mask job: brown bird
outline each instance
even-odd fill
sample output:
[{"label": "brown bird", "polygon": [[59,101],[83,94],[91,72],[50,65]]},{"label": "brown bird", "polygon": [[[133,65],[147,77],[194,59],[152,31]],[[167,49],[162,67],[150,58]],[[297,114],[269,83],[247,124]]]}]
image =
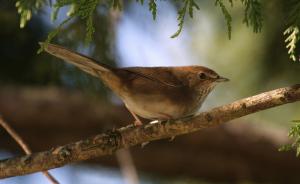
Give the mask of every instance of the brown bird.
[{"label": "brown bird", "polygon": [[116,68],[98,62],[91,58],[54,44],[48,44],[44,46],[47,52],[76,66],[82,70],[94,76],[99,78],[115,93],[122,99],[128,109],[135,118],[135,125],[140,125],[142,124],[138,116],[148,119],[155,120],[166,120],[184,118],[195,114],[201,106],[206,97],[210,93],[217,83],[222,82],[229,81],[228,79],[220,76],[214,71],[208,68],[201,66],[164,67],[138,67]]}]

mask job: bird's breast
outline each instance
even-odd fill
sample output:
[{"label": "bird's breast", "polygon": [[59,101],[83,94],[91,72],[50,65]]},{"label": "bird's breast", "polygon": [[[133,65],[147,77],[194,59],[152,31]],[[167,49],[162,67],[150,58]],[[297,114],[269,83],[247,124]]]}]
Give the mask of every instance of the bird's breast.
[{"label": "bird's breast", "polygon": [[179,90],[170,91],[166,93],[166,91],[161,91],[157,90],[155,93],[151,91],[140,93],[127,93],[127,95],[123,96],[123,100],[128,108],[140,116],[147,119],[158,119],[160,120],[175,119],[183,117],[190,115],[196,111],[200,108],[202,102],[200,102],[196,95],[188,91],[184,90]]}]

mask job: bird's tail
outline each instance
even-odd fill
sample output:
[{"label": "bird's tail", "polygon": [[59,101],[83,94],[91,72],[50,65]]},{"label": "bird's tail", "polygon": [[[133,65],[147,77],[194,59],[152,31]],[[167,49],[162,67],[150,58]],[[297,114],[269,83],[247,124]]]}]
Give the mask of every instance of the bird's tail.
[{"label": "bird's tail", "polygon": [[[53,44],[45,44],[44,49],[47,52],[67,62],[76,66],[82,70],[96,77],[100,77],[99,76],[102,72],[106,72],[111,71],[111,67],[104,64],[97,63],[95,60],[89,57],[76,52],[70,50],[61,46]],[[41,43],[39,44],[43,44],[45,43]]]}]

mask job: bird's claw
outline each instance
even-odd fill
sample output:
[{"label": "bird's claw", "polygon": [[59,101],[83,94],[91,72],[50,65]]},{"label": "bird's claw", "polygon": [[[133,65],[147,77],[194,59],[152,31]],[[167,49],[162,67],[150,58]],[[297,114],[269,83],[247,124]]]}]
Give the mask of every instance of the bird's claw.
[{"label": "bird's claw", "polygon": [[148,141],[147,142],[143,142],[141,145],[141,148],[145,148],[144,147],[151,142]]},{"label": "bird's claw", "polygon": [[140,121],[136,120],[134,122],[134,126],[142,126],[144,124]]},{"label": "bird's claw", "polygon": [[170,142],[174,140],[176,136],[172,136],[169,140]]}]

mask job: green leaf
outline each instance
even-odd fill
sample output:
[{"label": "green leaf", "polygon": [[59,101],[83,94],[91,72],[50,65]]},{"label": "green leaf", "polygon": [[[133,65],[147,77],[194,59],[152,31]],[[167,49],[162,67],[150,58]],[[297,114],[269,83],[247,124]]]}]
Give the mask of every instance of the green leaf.
[{"label": "green leaf", "polygon": [[141,6],[142,5],[144,4],[144,0],[136,0],[136,2],[140,2]]},{"label": "green leaf", "polygon": [[194,8],[197,8],[195,9],[200,10],[200,7],[196,4],[194,0],[190,0],[189,5],[189,14],[191,18],[193,18],[193,14]]},{"label": "green leaf", "polygon": [[38,54],[42,52],[47,44],[49,44],[54,37],[59,33],[63,26],[64,25],[71,20],[74,16],[70,16],[70,17],[66,19],[61,23],[60,23],[58,27],[49,33],[47,38],[45,42],[42,44],[37,52]]},{"label": "green leaf", "polygon": [[190,0],[184,0],[184,6],[180,9],[178,11],[178,15],[177,20],[179,21],[178,25],[178,29],[171,37],[171,38],[175,38],[176,37],[181,33],[183,26],[185,16],[187,7],[188,7],[189,1]]},{"label": "green leaf", "polygon": [[[52,14],[52,20],[56,20],[57,15],[60,8],[64,6],[71,5],[69,10],[68,13],[69,18],[65,19],[56,29],[49,33],[46,43],[49,43],[59,32],[64,24],[65,24],[69,21],[74,17],[78,17],[86,21],[86,34],[85,43],[89,43],[92,39],[95,30],[93,22],[93,13],[95,12],[96,8],[99,3],[99,0],[81,0],[77,1],[71,0],[57,0],[55,4],[54,3],[54,8]],[[113,3],[113,7],[116,8],[121,6],[119,0],[113,0],[112,3]],[[39,52],[40,52],[42,48],[38,51]]]},{"label": "green leaf", "polygon": [[189,15],[192,19],[193,17],[193,11],[195,7],[198,11],[200,9],[198,5],[193,1],[195,0],[184,0],[184,3],[181,9],[178,10],[178,14],[177,19],[179,23],[178,24],[178,29],[171,37],[171,38],[175,38],[175,37],[179,36],[179,35],[181,32],[183,28],[184,21],[187,9],[188,7]]},{"label": "green leaf", "polygon": [[95,30],[93,22],[93,17],[94,16],[90,15],[87,20],[86,25],[86,33],[87,31],[85,41],[86,45],[87,43],[91,42],[93,35],[95,31]]},{"label": "green leaf", "polygon": [[277,150],[282,152],[285,151],[289,151],[293,149],[294,148],[290,145],[284,145],[282,146]]},{"label": "green leaf", "polygon": [[295,61],[297,60],[296,55],[296,45],[299,40],[300,36],[299,34],[299,30],[298,26],[290,26],[284,31],[284,35],[286,35],[286,37],[285,42],[287,43],[286,48],[288,49],[288,53],[291,60]]},{"label": "green leaf", "polygon": [[288,135],[294,141],[290,144],[287,144],[280,147],[279,150],[280,151],[285,151],[296,150],[296,156],[298,157],[300,154],[300,120],[293,120],[293,122],[295,122],[291,128],[290,129]]},{"label": "green leaf", "polygon": [[300,154],[300,149],[299,145],[296,149],[296,156],[298,157]]},{"label": "green leaf", "polygon": [[157,0],[149,0],[149,10],[150,10],[152,14],[153,20],[156,20],[157,10],[157,6],[155,1]]},{"label": "green leaf", "polygon": [[242,4],[245,6],[243,23],[244,23],[248,26],[252,26],[253,28],[253,32],[256,33],[261,32],[262,27],[263,23],[262,13],[261,12],[262,8],[260,0],[241,0]]},{"label": "green leaf", "polygon": [[287,9],[289,10],[288,15],[288,17],[286,19],[287,25],[289,26],[293,25],[300,26],[300,1],[298,0],[291,0],[288,2],[288,6]]},{"label": "green leaf", "polygon": [[[218,5],[220,7],[223,14],[225,18],[227,24],[228,34],[228,38],[231,39],[232,25],[231,27],[232,19],[232,18],[229,12],[223,2],[223,0],[216,0],[215,3],[216,7]],[[232,4],[232,1],[231,2]]]},{"label": "green leaf", "polygon": [[24,28],[25,27],[27,22],[32,18],[32,14],[36,12],[40,9],[46,4],[45,0],[17,0],[15,4],[15,5],[20,16],[20,28]]}]

